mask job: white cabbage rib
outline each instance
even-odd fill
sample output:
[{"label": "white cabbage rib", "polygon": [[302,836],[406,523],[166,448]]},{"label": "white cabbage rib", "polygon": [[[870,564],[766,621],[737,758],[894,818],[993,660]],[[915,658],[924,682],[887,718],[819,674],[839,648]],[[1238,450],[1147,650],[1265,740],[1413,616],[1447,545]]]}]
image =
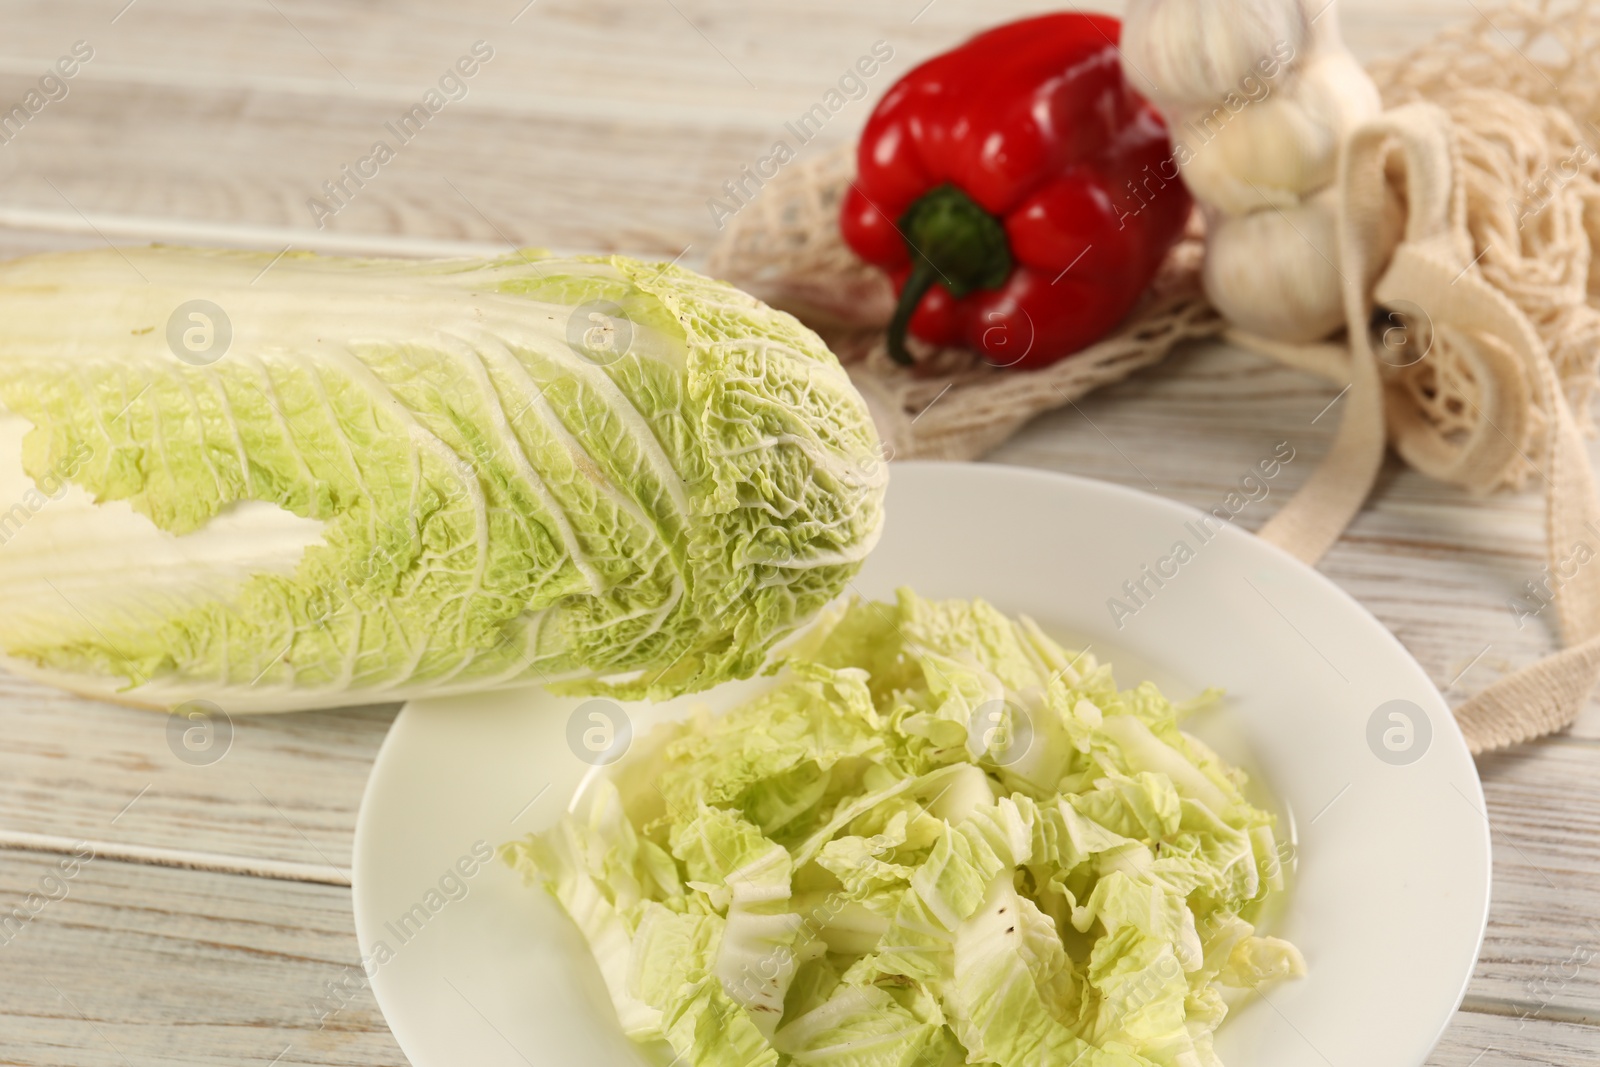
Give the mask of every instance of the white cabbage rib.
[{"label": "white cabbage rib", "polygon": [[[522,253],[490,261],[408,262],[155,248],[35,257],[0,266],[0,653],[10,667],[80,691],[160,708],[205,698],[230,711],[269,711],[382,701],[543,681],[628,695],[674,695],[754,672],[774,642],[840,591],[878,537],[885,475],[868,411],[837,362],[810,330],[731,288],[680,269],[616,258],[558,259]],[[225,354],[204,366],[177,358],[168,341],[168,318],[196,298],[221,308],[233,335]],[[594,301],[620,306],[632,338],[621,358],[597,361],[568,342],[568,319]]]}]

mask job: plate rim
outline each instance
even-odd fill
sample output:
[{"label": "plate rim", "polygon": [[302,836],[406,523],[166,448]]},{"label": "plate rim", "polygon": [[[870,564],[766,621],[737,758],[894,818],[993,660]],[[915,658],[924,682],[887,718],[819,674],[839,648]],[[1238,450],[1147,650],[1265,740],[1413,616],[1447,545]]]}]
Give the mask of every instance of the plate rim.
[{"label": "plate rim", "polygon": [[[1449,729],[1436,731],[1435,743],[1446,738],[1470,771],[1472,794],[1467,797],[1480,817],[1475,834],[1483,867],[1482,900],[1472,952],[1452,998],[1452,1006],[1435,1027],[1428,1054],[1436,1049],[1465,1002],[1485,942],[1493,895],[1492,832],[1479,768],[1452,709],[1430,676],[1400,639],[1359,600],[1323,572],[1256,534],[1230,521],[1218,529],[1218,535],[1252,542],[1254,551],[1264,551],[1283,565],[1309,576],[1362,616],[1425,681],[1434,703],[1448,720]],[[1209,514],[1192,505],[1130,486],[1067,472],[998,462],[910,459],[896,461],[892,468],[936,470],[959,477],[1012,478],[1039,483],[1064,483],[1081,491],[1105,493],[1144,507],[1153,505],[1187,522]],[[380,773],[397,748],[403,722],[418,700],[410,700],[401,705],[375,756],[361,795],[352,843],[351,874],[352,919],[362,960],[371,950],[363,931],[371,927],[360,889],[373,831],[368,814]],[[386,1006],[374,975],[366,981],[382,1016],[404,1054],[410,1055]]]}]

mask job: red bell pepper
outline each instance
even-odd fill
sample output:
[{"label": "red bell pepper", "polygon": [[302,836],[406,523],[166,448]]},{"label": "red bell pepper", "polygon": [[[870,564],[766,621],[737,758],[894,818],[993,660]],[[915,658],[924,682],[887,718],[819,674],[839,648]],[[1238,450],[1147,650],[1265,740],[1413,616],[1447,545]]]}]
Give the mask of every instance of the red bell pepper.
[{"label": "red bell pepper", "polygon": [[1031,368],[1047,365],[1105,336],[1128,313],[1183,230],[1192,205],[1178,173],[1163,119],[1123,78],[1117,45],[1121,23],[1106,16],[1064,13],[1024,19],[990,30],[910,71],[877,105],[866,126],[858,149],[858,173],[841,206],[842,235],[860,257],[888,271],[901,296],[889,333],[889,353],[906,364],[905,331],[936,345],[966,345],[997,365]]}]

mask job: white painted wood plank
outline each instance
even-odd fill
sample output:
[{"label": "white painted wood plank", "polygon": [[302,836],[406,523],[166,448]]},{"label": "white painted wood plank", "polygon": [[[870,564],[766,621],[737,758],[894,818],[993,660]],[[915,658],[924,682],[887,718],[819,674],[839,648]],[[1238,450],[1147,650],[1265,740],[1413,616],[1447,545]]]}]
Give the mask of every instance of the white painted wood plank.
[{"label": "white painted wood plank", "polygon": [[1493,1002],[1501,1009],[1600,1025],[1600,789],[1600,743],[1558,740],[1480,759],[1492,834],[1494,862],[1490,921],[1469,994],[1475,1008]]},{"label": "white painted wood plank", "polygon": [[1427,1062],[1429,1067],[1576,1067],[1593,1063],[1600,1052],[1600,1030],[1534,1016],[1526,1017],[1460,1012]]},{"label": "white painted wood plank", "polygon": [[[35,75],[73,41],[87,38],[98,52],[83,76],[205,87],[234,86],[328,97],[404,99],[434,81],[455,45],[485,38],[509,61],[477,94],[479,106],[537,109],[604,102],[651,106],[669,102],[702,115],[771,115],[806,106],[862,44],[884,37],[915,59],[950,46],[984,26],[1060,7],[1045,0],[870,0],[826,0],[801,6],[774,0],[678,0],[675,10],[637,0],[600,5],[568,0],[468,0],[447,10],[295,0],[207,9],[204,24],[194,19],[194,5],[184,0],[140,0],[112,25],[110,18],[126,0],[29,0],[7,5],[13,29],[0,52],[0,71]],[[1399,5],[1375,0],[1343,0],[1340,6],[1347,39],[1361,55],[1394,53],[1429,37],[1444,25],[1482,17],[1468,0],[1415,0]],[[1118,0],[1093,0],[1077,7],[1119,14],[1125,5]]]},{"label": "white painted wood plank", "polygon": [[[100,1],[22,5],[0,64],[0,102],[21,99],[57,55],[82,38],[96,49],[59,102],[50,104],[0,151],[0,221],[24,219],[74,228],[84,215],[118,239],[321,244],[355,244],[371,233],[407,238],[415,250],[526,244],[573,250],[623,251],[700,261],[717,234],[707,200],[785,137],[803,154],[854,136],[876,98],[914,63],[1005,17],[1050,9],[1047,3],[976,4],[970,0],[939,0],[911,21],[923,4],[740,5],[725,1],[594,9],[588,4],[540,3],[512,27],[505,3],[477,2],[443,17],[415,9],[376,13],[366,7],[295,3],[209,7],[202,23],[183,0],[142,0],[112,27]],[[1392,51],[1473,10],[1467,4],[1437,0],[1401,26],[1368,2],[1351,9],[1352,41],[1364,52]],[[476,40],[492,40],[496,55],[409,144],[385,132]],[[798,146],[784,124],[815,104],[880,39],[895,55],[808,145]],[[382,139],[398,152],[321,231],[306,203]]]},{"label": "white painted wood plank", "polygon": [[[193,240],[198,225],[286,229],[283,241],[312,243],[320,228],[345,237],[374,233],[508,248],[521,245],[592,251],[626,250],[671,258],[697,238],[706,246],[715,230],[704,200],[771,144],[766,130],[667,126],[638,119],[530,121],[482,112],[442,112],[407,143],[385,126],[399,117],[395,107],[362,101],[329,103],[308,123],[304,98],[229,90],[211,93],[105,82],[80,86],[56,111],[44,111],[0,153],[1,206],[12,212],[51,213],[71,227],[74,217],[173,218],[178,224],[170,233],[152,226],[134,240]],[[370,155],[379,139],[391,147],[395,157],[358,188],[341,170]],[[0,75],[0,100],[22,94],[27,82]],[[323,184],[345,180],[346,196],[330,197]],[[307,207],[313,197],[337,214],[322,218]]]},{"label": "white painted wood plank", "polygon": [[0,843],[17,833],[178,852],[173,861],[202,866],[258,861],[312,868],[320,881],[347,881],[356,811],[372,761],[395,712],[395,706],[233,719],[231,744],[216,762],[200,762],[222,747],[220,728],[212,752],[191,752],[169,731],[171,720],[163,714],[90,701],[8,676],[0,676],[0,735],[7,739],[0,751]]},{"label": "white painted wood plank", "polygon": [[[82,863],[66,878],[57,856],[0,852],[0,900],[9,911],[37,892],[59,898],[42,904],[30,922],[0,931],[0,1062],[45,1067],[126,1067],[149,1064],[240,1064],[406,1065],[363,981],[347,890],[324,886],[127,864],[101,858]],[[329,998],[328,983],[346,983],[344,995]]]}]

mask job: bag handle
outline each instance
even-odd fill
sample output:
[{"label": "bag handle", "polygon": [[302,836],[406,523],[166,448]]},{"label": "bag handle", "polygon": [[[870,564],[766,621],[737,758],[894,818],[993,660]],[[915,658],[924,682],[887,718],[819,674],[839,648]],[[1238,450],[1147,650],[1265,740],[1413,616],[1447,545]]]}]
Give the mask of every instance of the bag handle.
[{"label": "bag handle", "polygon": [[[1487,485],[1514,460],[1530,419],[1542,416],[1549,428],[1546,550],[1551,567],[1589,529],[1600,530],[1600,500],[1580,433],[1550,356],[1532,322],[1475,267],[1451,122],[1444,112],[1431,104],[1414,104],[1388,111],[1354,131],[1341,158],[1338,232],[1341,281],[1347,321],[1349,397],[1332,449],[1304,486],[1260,531],[1260,536],[1314,565],[1336,541],[1370,495],[1388,441],[1422,471],[1458,484]],[[1600,568],[1580,568],[1554,598],[1565,649],[1501,678],[1457,708],[1456,716],[1473,753],[1509,745],[1560,729],[1574,720],[1600,678]],[[1448,441],[1407,404],[1386,402],[1383,373],[1368,330],[1374,304],[1414,303],[1432,322],[1433,345],[1449,345],[1472,368],[1482,396],[1477,424],[1464,442]],[[1386,263],[1378,225],[1388,185],[1396,174],[1403,175],[1407,215],[1404,239]],[[1306,358],[1325,371],[1331,363],[1323,346]],[[1270,353],[1275,346],[1240,341]]]}]

